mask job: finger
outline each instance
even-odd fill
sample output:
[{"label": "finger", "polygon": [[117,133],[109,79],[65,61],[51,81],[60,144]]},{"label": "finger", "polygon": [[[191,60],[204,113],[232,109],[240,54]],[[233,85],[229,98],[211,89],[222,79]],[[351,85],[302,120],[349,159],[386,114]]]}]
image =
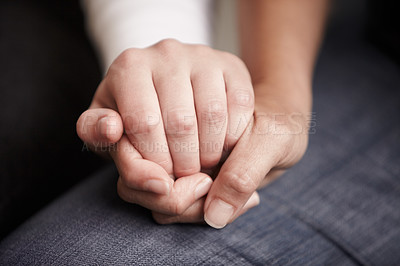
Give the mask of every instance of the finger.
[{"label": "finger", "polygon": [[119,111],[122,117],[124,128],[129,139],[144,158],[154,162],[162,166],[169,174],[173,174],[172,161],[168,147],[156,91],[153,84],[151,70],[143,63],[146,59],[143,54],[134,49],[130,49],[125,52],[119,57],[114,65],[123,65],[122,70],[117,68],[110,68],[107,75],[113,78],[108,78],[105,86],[109,87],[113,94]]},{"label": "finger", "polygon": [[200,151],[200,157],[201,167],[209,169],[217,165],[220,159],[225,139],[227,124],[227,104],[225,88],[225,83],[223,77],[223,73],[217,69],[208,69],[208,71],[204,71],[204,66],[200,65],[198,70],[196,70],[196,65],[193,70],[191,79],[193,88],[199,133]]},{"label": "finger", "polygon": [[152,213],[153,218],[157,223],[161,224],[184,223],[200,223],[204,222],[204,207],[205,197],[202,197],[193,203],[189,208],[185,210],[183,214],[179,215],[168,215],[156,212]]},{"label": "finger", "polygon": [[[155,212],[151,213],[155,221],[160,224],[184,223],[204,223],[204,207],[205,197],[198,200],[186,210],[183,214],[179,215],[167,215]],[[239,216],[243,214],[252,208],[258,205],[260,201],[258,193],[254,192],[238,215]]]},{"label": "finger", "polygon": [[119,114],[115,111],[111,109],[103,108],[96,108],[94,109],[90,109],[84,112],[79,118],[77,122],[76,127],[77,133],[80,138],[95,151],[103,151],[109,146],[119,141],[123,133],[123,127],[121,118]]},{"label": "finger", "polygon": [[226,90],[228,110],[228,126],[225,144],[227,150],[231,150],[237,142],[240,137],[245,130],[252,117],[254,110],[254,93],[251,78],[245,65],[240,59],[234,57],[232,61],[234,62],[226,68],[224,72],[224,78],[226,85]]},{"label": "finger", "polygon": [[178,177],[190,175],[200,171],[199,145],[196,114],[194,104],[192,88],[190,80],[190,74],[176,63],[178,69],[172,69],[169,67],[165,67],[163,72],[153,73],[154,78],[154,82],[160,102],[161,111],[167,135],[167,139],[173,163],[174,174]]},{"label": "finger", "polygon": [[[152,212],[153,219],[158,223],[161,224],[184,223],[204,223],[204,207],[205,197],[203,197],[198,200],[186,210],[183,214],[179,215],[168,215],[156,212]],[[254,192],[239,214],[238,216],[242,215],[250,209],[258,205],[260,200],[257,192]]]},{"label": "finger", "polygon": [[[276,151],[271,150],[272,144],[269,148],[268,143],[264,135],[256,134],[251,130],[254,122],[251,122],[228,158],[222,167],[207,197],[205,204],[205,221],[211,226],[215,228],[223,228],[229,222],[236,217],[250,197],[257,188],[268,172],[276,163]],[[266,152],[268,147],[270,151]]]},{"label": "finger", "polygon": [[165,195],[169,195],[173,186],[173,181],[165,170],[157,164],[151,161],[144,159],[143,158],[130,142],[126,136],[123,136],[116,146],[116,149],[111,150],[110,154],[116,165],[120,176],[120,182],[122,182],[125,187],[130,189],[144,191]]},{"label": "finger", "polygon": [[121,179],[118,182],[117,189],[118,187],[118,193],[122,199],[129,202],[138,204],[153,211],[169,215],[180,215],[186,211],[194,202],[207,194],[212,184],[212,179],[208,176],[202,173],[198,173],[193,175],[188,176],[177,179],[174,184],[169,195],[163,195],[140,191],[133,190],[125,186]]}]

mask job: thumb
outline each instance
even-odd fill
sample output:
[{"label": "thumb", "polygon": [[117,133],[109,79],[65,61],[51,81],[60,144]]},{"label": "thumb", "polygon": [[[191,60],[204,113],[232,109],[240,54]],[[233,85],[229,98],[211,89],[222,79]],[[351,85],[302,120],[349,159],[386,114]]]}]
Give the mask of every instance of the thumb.
[{"label": "thumb", "polygon": [[90,109],[84,112],[79,118],[76,125],[77,134],[89,147],[95,151],[104,151],[103,149],[119,141],[122,136],[123,132],[123,126],[121,118],[119,114],[115,111],[111,109],[105,108],[96,108],[94,109]]},{"label": "thumb", "polygon": [[224,227],[241,213],[244,206],[266,175],[275,164],[274,152],[268,147],[267,134],[258,134],[252,130],[252,122],[241,137],[230,155],[223,165],[208,194],[204,207],[204,220],[211,226],[218,229]]}]

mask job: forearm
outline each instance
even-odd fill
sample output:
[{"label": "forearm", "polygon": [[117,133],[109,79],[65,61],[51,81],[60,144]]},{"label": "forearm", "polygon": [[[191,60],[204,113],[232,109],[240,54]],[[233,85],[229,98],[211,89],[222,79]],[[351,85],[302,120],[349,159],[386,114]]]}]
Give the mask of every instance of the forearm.
[{"label": "forearm", "polygon": [[314,63],[321,38],[328,2],[324,0],[251,0],[240,0],[239,7],[241,46],[241,55],[251,74],[255,88],[256,97],[272,101],[276,100],[291,106],[295,110],[305,113],[309,112],[311,107],[311,82]]},{"label": "forearm", "polygon": [[186,1],[176,0],[117,0],[82,0],[82,4],[86,18],[88,33],[100,57],[105,71],[116,57],[124,50],[132,47],[141,48],[149,46],[163,39],[169,38],[173,38],[186,43],[199,43],[209,45],[211,40],[210,19],[210,1],[184,0]]}]

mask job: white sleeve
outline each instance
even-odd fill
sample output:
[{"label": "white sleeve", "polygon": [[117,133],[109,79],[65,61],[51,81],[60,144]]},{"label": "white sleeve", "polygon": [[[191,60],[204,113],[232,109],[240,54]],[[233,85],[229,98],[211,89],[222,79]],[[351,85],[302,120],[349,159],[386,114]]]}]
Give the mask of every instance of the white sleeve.
[{"label": "white sleeve", "polygon": [[124,50],[132,47],[141,48],[149,46],[163,39],[169,38],[173,38],[186,43],[196,43],[210,45],[212,36],[211,27],[211,0],[82,0],[82,4],[86,19],[88,33],[100,57],[105,72],[114,59]]}]

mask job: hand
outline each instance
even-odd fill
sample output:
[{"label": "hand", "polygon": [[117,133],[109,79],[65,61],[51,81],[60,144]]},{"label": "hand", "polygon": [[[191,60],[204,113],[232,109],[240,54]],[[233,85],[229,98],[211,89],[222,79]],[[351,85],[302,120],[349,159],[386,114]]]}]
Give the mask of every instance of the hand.
[{"label": "hand", "polygon": [[303,112],[295,109],[293,104],[285,103],[284,99],[280,100],[263,93],[269,90],[261,86],[255,86],[256,96],[256,102],[254,115],[246,130],[223,165],[209,192],[203,206],[199,204],[180,215],[171,216],[157,214],[153,215],[159,223],[186,222],[195,222],[193,217],[198,217],[197,223],[204,219],[213,228],[221,228],[235,219],[250,208],[256,206],[259,200],[256,189],[267,184],[282,174],[284,170],[295,164],[302,156],[306,150],[308,139],[308,132],[307,119]]},{"label": "hand", "polygon": [[[171,40],[166,40],[146,49],[129,49],[122,53],[114,62],[97,90],[89,110],[82,114],[77,123],[78,134],[92,149],[97,150],[118,142],[111,153],[121,176],[117,186],[121,197],[126,200],[166,214],[180,214],[184,212],[186,204],[192,204],[199,197],[193,197],[197,185],[209,182],[211,178],[199,173],[201,168],[208,169],[215,167],[220,160],[223,149],[230,150],[244,131],[253,112],[254,97],[249,73],[242,61],[233,55],[198,45],[187,45]],[[176,198],[169,203],[162,204],[161,197]],[[187,201],[183,204],[178,203],[178,197]],[[199,196],[203,196],[208,192],[203,189]],[[153,198],[160,198],[158,206]],[[179,204],[185,207],[170,207]],[[175,177],[179,178],[173,183]]]}]

